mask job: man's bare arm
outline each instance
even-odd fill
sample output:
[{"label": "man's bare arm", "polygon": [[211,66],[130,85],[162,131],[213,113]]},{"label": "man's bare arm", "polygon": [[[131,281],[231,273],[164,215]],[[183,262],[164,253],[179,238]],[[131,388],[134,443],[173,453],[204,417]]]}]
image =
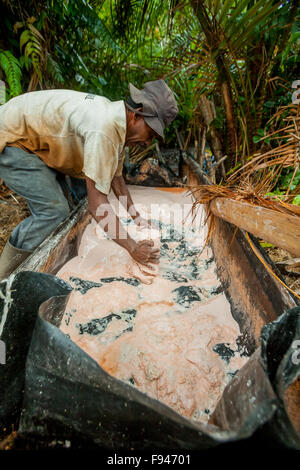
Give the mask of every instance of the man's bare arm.
[{"label": "man's bare arm", "polygon": [[[150,227],[152,223],[150,220],[144,219],[136,209],[132,200],[130,193],[124,180],[123,176],[115,176],[112,181],[112,188],[115,194],[127,211],[134,221],[137,226],[144,227]],[[121,196],[125,196],[125,200],[119,198]]]},{"label": "man's bare arm", "polygon": [[144,240],[138,243],[133,240],[124,229],[108,200],[107,196],[95,188],[95,182],[86,176],[87,191],[88,193],[88,210],[96,221],[107,234],[118,244],[127,250],[135,260],[143,264],[154,263],[158,263],[159,254],[159,250],[153,250],[153,242],[149,240]]},{"label": "man's bare arm", "polygon": [[111,186],[115,195],[119,199],[120,196],[124,196],[126,197],[125,204],[123,204],[123,200],[121,200],[121,202],[124,206],[127,211],[132,218],[135,219],[141,215],[136,211],[136,210],[129,191],[122,175],[120,176],[115,176],[112,181]]}]

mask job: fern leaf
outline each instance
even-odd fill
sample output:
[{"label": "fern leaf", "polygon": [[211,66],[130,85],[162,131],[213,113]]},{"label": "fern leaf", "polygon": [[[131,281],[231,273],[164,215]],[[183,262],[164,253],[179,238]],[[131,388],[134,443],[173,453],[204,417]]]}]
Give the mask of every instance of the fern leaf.
[{"label": "fern leaf", "polygon": [[21,35],[20,38],[20,50],[22,50],[23,46],[30,40],[31,36],[30,31],[28,30],[24,30]]},{"label": "fern leaf", "polygon": [[[42,82],[41,62],[42,58],[42,47],[41,42],[45,40],[39,32],[31,23],[27,22],[29,28],[22,32],[20,39],[20,49],[24,48],[24,55],[26,59],[31,59],[31,62],[40,82]],[[27,69],[28,67],[28,61],[27,63]]]},{"label": "fern leaf", "polygon": [[16,96],[22,93],[21,81],[22,73],[19,61],[10,51],[6,50],[0,50],[0,66],[3,70],[5,74],[5,77],[9,87],[9,92],[11,97]]}]

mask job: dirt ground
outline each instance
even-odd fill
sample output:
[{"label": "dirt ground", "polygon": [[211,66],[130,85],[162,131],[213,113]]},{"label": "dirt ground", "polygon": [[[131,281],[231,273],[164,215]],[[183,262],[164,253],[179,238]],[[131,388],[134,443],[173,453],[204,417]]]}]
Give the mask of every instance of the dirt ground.
[{"label": "dirt ground", "polygon": [[[280,248],[275,247],[265,248],[265,249],[274,263],[276,264],[280,262],[296,258],[288,252]],[[299,273],[295,274],[287,273],[284,268],[280,268],[282,274],[288,287],[290,288],[300,296],[300,268]]]},{"label": "dirt ground", "polygon": [[1,254],[6,242],[14,228],[25,218],[30,215],[30,212],[25,199],[17,195],[12,191],[7,188],[0,180],[0,254]]}]

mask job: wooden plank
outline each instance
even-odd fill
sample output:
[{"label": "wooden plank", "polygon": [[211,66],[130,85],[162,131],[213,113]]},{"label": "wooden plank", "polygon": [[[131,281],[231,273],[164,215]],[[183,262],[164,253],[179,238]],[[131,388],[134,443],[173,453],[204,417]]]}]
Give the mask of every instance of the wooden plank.
[{"label": "wooden plank", "polygon": [[[82,234],[84,229],[89,222],[91,217],[87,210],[87,198],[84,198],[72,211],[66,219],[60,224],[53,231],[33,252],[15,271],[15,273],[22,271],[37,271],[52,274],[56,274],[62,266],[73,256],[77,254],[77,237]],[[72,256],[70,252],[74,252]]]},{"label": "wooden plank", "polygon": [[213,214],[245,230],[262,239],[295,255],[300,257],[300,217],[294,216],[257,206],[252,205],[247,203],[226,198],[217,198],[211,202],[210,207]]}]

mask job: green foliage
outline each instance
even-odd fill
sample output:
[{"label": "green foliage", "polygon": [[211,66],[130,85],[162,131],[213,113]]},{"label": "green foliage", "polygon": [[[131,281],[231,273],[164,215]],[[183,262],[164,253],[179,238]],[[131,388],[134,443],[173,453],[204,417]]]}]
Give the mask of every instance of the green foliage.
[{"label": "green foliage", "polygon": [[58,84],[62,84],[66,81],[64,79],[62,70],[60,66],[52,57],[48,52],[47,59],[47,63],[48,73],[52,76],[55,83]]},{"label": "green foliage", "polygon": [[282,175],[279,181],[279,187],[283,190],[287,190],[289,186],[291,191],[293,192],[300,183],[300,169],[297,171],[293,179],[291,186],[290,185],[291,181],[292,178],[295,170],[291,169]]},{"label": "green foliage", "polygon": [[[164,78],[175,93],[180,112],[175,124],[186,135],[192,129],[191,144],[195,138],[201,121],[198,102],[200,94],[205,94],[214,104],[217,113],[212,123],[217,130],[223,145],[223,151],[228,155],[228,118],[221,83],[228,84],[233,110],[234,126],[237,137],[237,156],[226,169],[228,175],[241,165],[246,158],[261,148],[272,147],[275,143],[267,138],[270,118],[275,114],[277,107],[289,104],[292,96],[291,82],[298,78],[299,56],[299,13],[298,2],[269,0],[206,0],[202,1],[156,0],[31,0],[15,3],[0,0],[4,7],[0,48],[10,52],[18,64],[19,75],[19,86],[10,96],[29,89],[65,87],[104,95],[111,99],[121,99],[128,96],[128,84],[132,82],[139,87],[149,80]],[[176,139],[172,125],[166,132],[168,145],[174,146]]]},{"label": "green foliage", "polygon": [[265,248],[269,248],[273,247],[273,244],[272,244],[268,242],[260,242],[261,247]]},{"label": "green foliage", "polygon": [[108,12],[101,1],[88,2],[87,0],[28,0],[25,4],[21,2],[14,4],[0,0],[4,19],[2,23],[0,40],[19,62],[23,70],[22,91],[30,90],[38,88],[52,88],[63,86],[67,88],[80,89],[95,93],[112,95],[115,88],[104,90],[104,86],[112,82],[117,84],[120,91],[120,80],[117,80],[117,69],[116,64],[125,57],[125,53],[118,38],[115,38],[111,31],[112,27],[106,19]]},{"label": "green foliage", "polygon": [[[25,63],[27,70],[29,69],[30,61],[41,83],[42,81],[42,76],[41,67],[40,63],[42,59],[42,46],[43,38],[39,32],[32,24],[28,22],[28,28],[23,31],[20,37],[20,50],[24,51]],[[21,23],[21,27],[23,26]]]},{"label": "green foliage", "polygon": [[299,205],[300,207],[300,195],[296,195],[294,199],[293,200],[292,204]]},{"label": "green foliage", "polygon": [[4,72],[5,76],[9,89],[8,91],[9,95],[8,97],[13,97],[18,95],[22,92],[21,81],[22,73],[19,60],[8,50],[0,50],[0,67]]},{"label": "green foliage", "polygon": [[256,134],[253,138],[253,142],[258,143],[265,134],[264,129],[258,129],[257,132],[257,136]]},{"label": "green foliage", "polygon": [[[284,170],[283,170],[282,174],[275,189],[271,192],[267,193],[266,196],[275,196],[281,198],[285,197],[287,190],[289,189],[291,194],[295,193],[295,191],[299,193],[300,187],[300,167],[294,175],[294,168],[289,168]],[[296,194],[292,199],[291,204],[300,205],[300,195]]]}]

